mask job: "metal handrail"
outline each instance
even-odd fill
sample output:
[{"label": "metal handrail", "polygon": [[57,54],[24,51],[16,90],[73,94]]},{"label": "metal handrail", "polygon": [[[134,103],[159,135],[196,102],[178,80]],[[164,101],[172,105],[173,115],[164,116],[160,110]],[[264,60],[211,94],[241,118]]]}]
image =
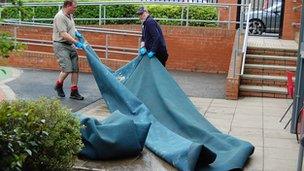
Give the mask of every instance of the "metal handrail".
[{"label": "metal handrail", "polygon": [[[247,50],[248,40],[249,25],[249,21],[251,9],[251,2],[248,6],[248,9],[246,22],[246,26],[244,38],[242,51],[243,55],[242,66],[241,71],[241,75],[243,75],[244,71],[245,62]],[[242,25],[241,27],[243,27]]]},{"label": "metal handrail", "polygon": [[[212,6],[216,8],[221,8],[228,9],[228,17],[229,15],[228,21],[220,21],[219,18],[215,20],[201,20],[189,19],[189,14],[187,11],[186,17],[182,15],[181,17],[185,17],[185,19],[183,18],[178,19],[160,18],[156,18],[157,20],[168,21],[176,21],[181,23],[182,26],[185,21],[187,27],[189,22],[196,22],[219,23],[226,23],[228,24],[228,28],[230,28],[231,23],[235,23],[238,24],[239,22],[235,20],[231,21],[231,7],[247,7],[247,5],[245,4],[238,4],[216,3],[204,3],[182,2],[162,2],[130,1],[111,1],[107,2],[78,2],[78,6],[88,5],[93,6],[99,6],[99,14],[98,18],[75,18],[75,20],[90,21],[99,21],[99,26],[103,21],[104,25],[106,21],[111,20],[138,20],[138,18],[109,18],[105,17],[106,6],[121,5],[157,5],[155,4],[162,5],[177,5],[187,9],[188,12],[189,7],[194,6]],[[62,5],[62,3],[56,2],[43,2],[41,3],[24,3],[23,6],[31,7],[46,6],[58,6],[58,11]],[[50,21],[54,19],[52,18],[37,18],[33,17],[31,21]],[[0,3],[0,7],[12,7],[17,6],[10,3]],[[104,11],[103,18],[102,16],[102,6]]]},{"label": "metal handrail", "polygon": [[[95,45],[91,45],[93,49],[97,52],[101,52],[112,53],[122,54],[137,55],[137,49],[133,48],[128,48],[113,46],[105,46]],[[53,42],[52,41],[48,41],[36,39],[30,39],[20,38],[15,39],[18,40],[20,42],[25,43],[29,45],[33,45],[42,46],[52,47]]]},{"label": "metal handrail", "polygon": [[[92,27],[76,26],[76,29],[81,31],[85,31],[92,32],[109,34],[124,35],[139,37],[141,37],[141,32],[139,31],[121,30],[117,29],[103,28],[96,27]],[[0,24],[5,25],[19,26],[30,27],[34,26],[46,28],[52,28],[53,26],[52,24],[40,23],[26,22],[22,22],[10,20],[5,20],[4,22],[0,22]]]},{"label": "metal handrail", "polygon": [[[162,21],[170,21],[191,22],[200,22],[209,23],[213,23],[226,24],[224,23],[231,24],[239,24],[242,22],[238,21],[234,21],[228,20],[228,21],[210,20],[206,20],[188,19],[178,19],[160,18],[154,18],[155,20]],[[104,20],[121,21],[132,21],[132,20],[136,21],[139,19],[137,18],[107,18]],[[99,18],[76,18],[73,20],[78,21],[99,21]],[[53,18],[34,18],[26,21],[54,21],[53,20]],[[14,21],[18,21],[20,20],[16,20]],[[34,22],[30,22],[32,23]],[[229,25],[228,27],[230,27]]]},{"label": "metal handrail", "polygon": [[[120,35],[136,36],[136,37],[140,38],[141,36],[140,32],[124,30],[113,29],[109,29],[89,27],[77,27],[78,30],[87,32],[104,33],[106,36],[106,45],[102,46],[103,45],[91,45],[94,49],[95,51],[100,52],[105,52],[105,58],[108,58],[109,53],[125,54],[132,55],[138,55],[137,48],[118,47],[116,46],[109,46],[108,40],[108,36],[109,34]],[[30,45],[34,45],[50,47],[52,46],[53,42],[49,40],[34,39],[22,38],[18,38],[17,36],[17,32],[16,28],[20,26],[30,27],[35,26],[35,27],[48,28],[52,28],[52,24],[45,24],[41,23],[37,24],[33,23],[10,23],[0,22],[0,25],[10,25],[15,27],[14,32],[14,39],[27,44]],[[126,33],[123,32],[125,31]],[[127,33],[130,32],[132,33]]]},{"label": "metal handrail", "polygon": [[[156,4],[167,5],[171,5],[190,6],[216,6],[220,7],[235,6],[243,6],[242,4],[238,4],[220,3],[205,3],[185,2],[158,2],[152,1],[154,2],[140,1],[110,1],[108,2],[78,2],[77,5],[95,6],[96,5],[106,6],[115,5],[147,5],[151,4],[152,5]],[[26,6],[28,7],[32,6],[36,7],[41,6],[62,6],[63,3],[59,2],[42,2],[36,3],[26,2],[28,3],[23,3],[22,6]],[[18,6],[11,3],[0,3],[0,7],[11,7]]]}]

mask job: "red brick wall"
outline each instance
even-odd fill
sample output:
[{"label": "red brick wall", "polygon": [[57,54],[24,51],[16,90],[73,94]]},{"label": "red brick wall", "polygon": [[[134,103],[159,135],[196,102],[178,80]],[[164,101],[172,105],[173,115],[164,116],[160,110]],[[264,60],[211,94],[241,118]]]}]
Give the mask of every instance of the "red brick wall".
[{"label": "red brick wall", "polygon": [[[9,57],[8,61],[10,66],[20,67],[27,68],[34,68],[43,69],[54,70],[58,70],[59,68],[56,58],[53,54],[53,53],[40,52],[34,51],[26,51],[22,53],[13,54]],[[110,59],[101,58],[102,62],[106,65],[111,67],[111,68],[115,70],[128,63],[128,61],[126,60]],[[79,66],[81,71],[84,72],[91,72],[91,70],[87,62],[87,61],[86,57],[82,56],[80,56],[79,61]]]},{"label": "red brick wall", "polygon": [[[285,0],[285,6],[284,19],[283,26],[282,39],[294,40],[296,36],[296,34],[299,30],[299,26],[293,26],[293,23],[300,23],[300,18],[301,8],[299,8],[295,12],[293,8],[298,6],[301,5],[301,1],[299,0]],[[298,2],[293,2],[296,1]]]},{"label": "red brick wall", "polygon": [[[185,27],[172,26],[163,26],[163,30],[167,44],[169,55],[169,59],[167,63],[169,69],[215,73],[227,73],[229,67],[230,59],[235,32],[234,30],[230,30],[218,28]],[[30,45],[27,49],[31,51],[42,52],[41,55],[34,54],[35,58],[31,60],[38,60],[35,62],[31,61],[30,64],[25,64],[27,61],[19,63],[11,63],[14,65],[25,65],[40,68],[46,67],[47,69],[58,68],[55,57],[52,54],[52,46],[46,47],[36,46]],[[51,40],[52,30],[44,28],[34,28],[20,27],[18,30],[18,37],[45,40]],[[136,53],[139,41],[139,37],[122,35],[109,35],[109,46],[118,46],[128,48],[134,48]],[[95,33],[82,31],[90,45],[105,45],[105,35],[101,33]],[[108,59],[112,61],[118,60],[127,61],[133,58],[136,55],[110,53]],[[117,28],[125,29],[126,28],[139,29],[139,26],[117,26]],[[106,55],[102,52],[98,52],[98,54],[101,58]],[[0,31],[9,29],[1,26]],[[45,59],[48,62],[40,62]],[[52,60],[51,62],[47,60]],[[14,62],[15,60],[10,61]]]}]

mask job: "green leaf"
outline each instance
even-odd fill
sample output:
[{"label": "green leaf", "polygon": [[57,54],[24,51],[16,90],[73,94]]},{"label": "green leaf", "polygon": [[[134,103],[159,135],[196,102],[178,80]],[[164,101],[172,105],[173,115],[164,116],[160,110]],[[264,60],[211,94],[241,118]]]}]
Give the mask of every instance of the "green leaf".
[{"label": "green leaf", "polygon": [[24,150],[31,156],[32,156],[32,151],[28,149]]}]

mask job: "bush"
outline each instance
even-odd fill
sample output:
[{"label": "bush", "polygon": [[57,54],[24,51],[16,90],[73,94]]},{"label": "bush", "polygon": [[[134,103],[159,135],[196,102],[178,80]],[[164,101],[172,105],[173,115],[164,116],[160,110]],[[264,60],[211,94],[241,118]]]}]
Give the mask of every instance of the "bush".
[{"label": "bush", "polygon": [[[177,19],[181,19],[182,9],[183,8],[179,6],[167,5],[161,5],[163,6],[157,5],[150,5],[146,7],[153,17],[158,18],[164,18]],[[176,25],[180,25],[180,21],[166,21],[162,20],[164,21],[159,21],[159,23],[164,24]]]},{"label": "bush", "polygon": [[[37,18],[53,18],[58,10],[58,6],[53,7],[19,7],[19,9],[13,8],[5,8],[2,12],[2,18],[19,18],[18,11],[23,10],[22,15],[22,20],[31,20],[34,15],[36,19]],[[109,24],[139,24],[140,22],[136,13],[136,12],[140,5],[131,5],[118,5],[106,6],[106,18],[133,18],[136,20],[107,20],[106,23]],[[148,5],[147,7],[151,14],[156,18],[160,18],[181,19],[182,13],[182,7],[175,5]],[[189,19],[206,20],[217,20],[217,10],[215,7],[199,6],[190,6],[189,9]],[[76,18],[94,18],[98,19],[99,15],[99,6],[90,5],[86,6],[82,6],[78,5],[78,8],[75,14]],[[98,20],[84,21],[77,20],[76,22],[77,24],[86,25],[98,24],[100,22]],[[216,24],[210,24],[210,22],[189,22],[189,25],[204,26],[216,26]],[[160,21],[161,24],[179,25],[182,23],[179,21]],[[186,19],[186,14],[187,12],[185,7],[183,14],[183,18]],[[101,16],[103,19],[103,8],[102,6]],[[53,21],[46,21],[47,23],[51,23]],[[34,8],[35,14],[33,12],[33,8]],[[183,24],[185,25],[185,21]]]},{"label": "bush", "polygon": [[[206,7],[193,7],[189,8],[189,19],[202,20],[217,20],[217,9],[213,7],[207,6],[209,7],[205,6]],[[199,26],[217,26],[217,23],[207,22],[190,22],[190,25]]]},{"label": "bush", "polygon": [[62,107],[59,101],[55,100],[50,100],[42,97],[41,99],[34,101],[19,100],[10,102],[6,101],[0,103],[0,165],[3,170],[60,170],[72,167],[76,157],[75,155],[80,151],[83,145],[81,140],[80,127],[80,122],[72,116],[70,110]]},{"label": "bush", "polygon": [[9,33],[4,32],[0,32],[0,58],[3,57],[9,57],[9,54],[10,52],[23,50],[27,47],[25,45],[14,40],[12,38],[9,34]]}]

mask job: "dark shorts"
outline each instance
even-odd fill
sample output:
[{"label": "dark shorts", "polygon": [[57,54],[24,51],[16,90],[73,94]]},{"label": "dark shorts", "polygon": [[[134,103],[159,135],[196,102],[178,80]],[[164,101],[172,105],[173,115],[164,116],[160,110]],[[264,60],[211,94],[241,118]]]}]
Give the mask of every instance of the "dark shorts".
[{"label": "dark shorts", "polygon": [[58,62],[60,67],[63,72],[79,72],[78,60],[78,56],[77,52],[75,48],[68,44],[56,42],[54,42],[53,45],[54,53],[57,58]]}]

